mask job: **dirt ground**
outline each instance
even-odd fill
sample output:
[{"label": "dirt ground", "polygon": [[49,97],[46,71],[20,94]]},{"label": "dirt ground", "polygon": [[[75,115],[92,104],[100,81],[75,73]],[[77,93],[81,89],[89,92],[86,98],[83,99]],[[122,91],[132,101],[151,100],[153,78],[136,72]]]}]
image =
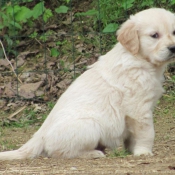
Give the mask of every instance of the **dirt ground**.
[{"label": "dirt ground", "polygon": [[[50,174],[102,174],[117,174],[121,175],[150,174],[175,174],[175,121],[174,104],[175,103],[171,102],[161,104],[156,108],[155,117],[155,129],[156,135],[155,142],[153,150],[154,156],[145,156],[135,157],[132,155],[125,156],[124,158],[118,157],[112,157],[108,156],[102,159],[89,160],[85,160],[75,159],[70,160],[43,158],[39,158],[31,160],[11,161],[0,161],[0,174],[4,175],[17,174],[34,174]],[[26,128],[2,128],[0,131],[0,151],[7,150],[12,145],[17,148],[27,141],[36,130],[36,127],[32,126]]]}]

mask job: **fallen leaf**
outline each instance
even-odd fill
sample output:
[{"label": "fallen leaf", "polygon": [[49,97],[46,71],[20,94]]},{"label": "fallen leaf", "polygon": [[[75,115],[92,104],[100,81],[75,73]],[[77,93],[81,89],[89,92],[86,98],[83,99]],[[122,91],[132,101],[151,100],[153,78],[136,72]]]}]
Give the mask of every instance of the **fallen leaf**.
[{"label": "fallen leaf", "polygon": [[19,89],[19,95],[23,97],[28,98],[28,99],[31,98],[35,97],[35,91],[37,91],[39,87],[43,84],[43,81],[40,81],[36,83],[30,83],[21,85]]},{"label": "fallen leaf", "polygon": [[9,83],[5,85],[5,89],[3,95],[3,96],[7,97],[11,97],[15,96],[15,93],[13,89],[12,90],[11,82],[9,82]]},{"label": "fallen leaf", "polygon": [[39,52],[39,50],[34,50],[36,51],[28,51],[22,52],[17,56],[17,60],[21,59],[19,58],[25,59],[27,55],[28,56],[30,54],[35,54]]},{"label": "fallen leaf", "polygon": [[17,67],[19,67],[23,65],[24,63],[24,59],[23,58],[19,58],[17,61]]},{"label": "fallen leaf", "polygon": [[0,59],[0,66],[2,66],[8,68],[9,62],[5,59]]},{"label": "fallen leaf", "polygon": [[61,89],[67,88],[66,87],[66,83],[65,85],[64,81],[62,81],[58,83],[57,84],[56,86]]},{"label": "fallen leaf", "polygon": [[4,99],[0,99],[0,109],[4,107],[6,105],[7,101]]}]

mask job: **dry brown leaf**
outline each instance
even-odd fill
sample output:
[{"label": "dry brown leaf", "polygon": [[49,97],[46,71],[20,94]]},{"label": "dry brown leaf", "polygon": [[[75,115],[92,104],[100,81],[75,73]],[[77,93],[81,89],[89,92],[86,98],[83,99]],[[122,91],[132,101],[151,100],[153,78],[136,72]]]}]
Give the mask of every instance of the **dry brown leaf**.
[{"label": "dry brown leaf", "polygon": [[30,54],[35,54],[39,52],[39,50],[34,50],[36,51],[28,51],[22,52],[17,56],[17,60],[21,59],[19,58],[25,59],[27,55],[28,56]]},{"label": "dry brown leaf", "polygon": [[[19,67],[23,65],[24,63],[24,59],[23,58],[19,58],[17,61],[17,66]],[[14,65],[14,67],[15,67],[15,66]]]},{"label": "dry brown leaf", "polygon": [[0,59],[0,66],[8,67],[9,63],[6,59]]},{"label": "dry brown leaf", "polygon": [[15,94],[14,90],[12,88],[11,82],[9,82],[9,83],[5,85],[5,89],[3,95],[3,96],[8,97],[13,97]]},{"label": "dry brown leaf", "polygon": [[58,83],[57,84],[56,86],[61,89],[67,88],[66,87],[66,85],[64,81],[62,81]]},{"label": "dry brown leaf", "polygon": [[6,105],[7,101],[4,99],[0,99],[0,109],[1,109]]},{"label": "dry brown leaf", "polygon": [[21,85],[19,89],[19,95],[24,97],[27,98],[31,98],[35,97],[35,91],[37,91],[39,87],[43,84],[43,81],[40,81],[36,83],[30,83]]},{"label": "dry brown leaf", "polygon": [[55,62],[48,62],[47,64],[47,68],[50,69],[52,69],[52,66],[56,65],[55,64]]}]

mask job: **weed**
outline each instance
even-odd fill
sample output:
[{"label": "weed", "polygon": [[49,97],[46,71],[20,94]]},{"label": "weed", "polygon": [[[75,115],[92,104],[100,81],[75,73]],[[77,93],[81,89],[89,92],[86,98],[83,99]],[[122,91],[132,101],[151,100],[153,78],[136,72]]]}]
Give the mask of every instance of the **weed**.
[{"label": "weed", "polygon": [[3,150],[12,150],[17,148],[18,147],[14,144],[10,142],[5,140],[1,140],[0,142],[0,146],[1,145]]},{"label": "weed", "polygon": [[69,8],[66,6],[61,6],[57,8],[56,7],[55,12],[59,14],[62,13],[67,13]]},{"label": "weed", "polygon": [[77,17],[86,16],[91,17],[91,18],[94,22],[96,27],[94,28],[99,31],[105,33],[115,32],[118,29],[119,25],[120,24],[124,22],[126,17],[128,17],[129,14],[133,14],[148,7],[152,7],[155,6],[159,7],[160,6],[165,8],[172,9],[175,5],[175,0],[169,2],[168,6],[167,8],[167,4],[165,0],[157,1],[151,0],[141,1],[141,2],[138,0],[126,0],[128,1],[122,0],[118,1],[112,0],[101,0],[99,1],[94,1],[94,3],[93,8],[85,12],[77,13],[76,14]]},{"label": "weed", "polygon": [[51,51],[51,57],[58,57],[60,53],[56,48],[52,48]]},{"label": "weed", "polygon": [[0,127],[0,137],[4,135],[4,129],[3,131],[2,127]]},{"label": "weed", "polygon": [[53,102],[48,102],[47,105],[49,109],[47,110],[52,110],[52,109],[55,105],[55,103]]},{"label": "weed", "polygon": [[118,150],[116,149],[115,151],[114,149],[110,155],[110,157],[119,157],[123,158],[131,154],[131,153],[126,150]]},{"label": "weed", "polygon": [[[49,18],[53,16],[52,12],[50,9],[46,9],[44,6],[44,2],[40,2],[34,6],[33,9],[29,9],[28,7],[24,6],[16,5],[12,5],[11,3],[4,5],[1,9],[0,14],[1,18],[0,19],[1,23],[0,24],[0,36],[1,34],[5,36],[4,37],[4,38],[8,44],[8,48],[6,49],[10,52],[11,51],[11,47],[15,44],[11,38],[11,36],[16,36],[22,29],[24,24],[28,25],[29,26],[33,25],[34,21],[40,17],[41,15],[42,17],[44,22],[47,22]],[[8,33],[8,35],[4,35],[4,32],[5,33]],[[34,36],[34,35],[32,36],[33,38]],[[34,33],[35,34],[36,36],[36,33]]]},{"label": "weed", "polygon": [[[41,125],[43,122],[47,117],[49,112],[51,111],[55,104],[54,102],[48,102],[47,104],[47,108],[45,109],[47,109],[44,113],[44,114],[40,112],[32,110],[34,109],[30,107],[29,107],[26,109],[24,111],[21,115],[20,119],[17,119],[13,121],[10,121],[6,119],[3,120],[3,122],[0,122],[0,126],[13,127],[21,128],[26,127],[27,129],[29,125]],[[3,134],[3,133],[0,128],[0,135]],[[4,113],[3,115],[5,115]]]}]

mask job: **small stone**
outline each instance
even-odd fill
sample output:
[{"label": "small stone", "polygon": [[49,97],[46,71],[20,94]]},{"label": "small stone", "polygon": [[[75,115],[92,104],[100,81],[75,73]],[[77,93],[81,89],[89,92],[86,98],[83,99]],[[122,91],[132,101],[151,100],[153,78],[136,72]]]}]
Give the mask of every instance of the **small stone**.
[{"label": "small stone", "polygon": [[71,167],[70,170],[77,170],[77,168],[75,167]]}]

